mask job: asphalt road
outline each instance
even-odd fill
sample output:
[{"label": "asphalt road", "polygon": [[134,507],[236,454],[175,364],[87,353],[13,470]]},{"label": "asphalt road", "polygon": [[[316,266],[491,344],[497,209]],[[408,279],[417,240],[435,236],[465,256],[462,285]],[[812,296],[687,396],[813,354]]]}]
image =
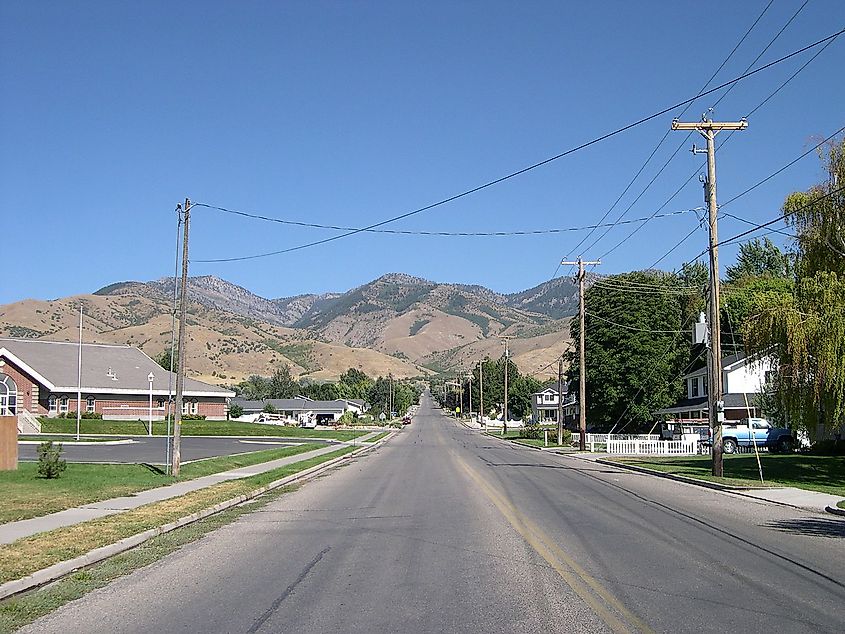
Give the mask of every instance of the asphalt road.
[{"label": "asphalt road", "polygon": [[30,627],[31,632],[364,632],[592,632],[615,631],[707,632],[845,632],[845,523],[838,519],[737,498],[730,495],[564,457],[514,447],[456,425],[424,403],[412,426],[372,453],[277,500],[152,565],[68,605]]},{"label": "asphalt road", "polygon": [[[64,443],[62,457],[69,462],[165,464],[166,460],[166,437],[135,437],[131,444],[110,445],[100,443],[78,446],[70,442]],[[303,439],[274,439],[263,437],[251,437],[241,439],[183,436],[181,440],[182,463],[198,459],[257,451],[310,442],[323,442],[322,439],[307,440]],[[19,459],[29,461],[37,460],[37,444],[19,444]]]}]

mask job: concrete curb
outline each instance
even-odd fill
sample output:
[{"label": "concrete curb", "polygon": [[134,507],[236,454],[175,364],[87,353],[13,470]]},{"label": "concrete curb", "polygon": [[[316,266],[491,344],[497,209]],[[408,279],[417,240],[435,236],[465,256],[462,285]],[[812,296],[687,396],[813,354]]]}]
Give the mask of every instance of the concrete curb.
[{"label": "concrete curb", "polygon": [[690,477],[658,471],[646,468],[604,459],[597,459],[593,461],[607,466],[611,466],[655,476],[676,481],[699,486],[716,490],[736,493],[745,490],[743,487],[733,487],[710,482]]},{"label": "concrete curb", "polygon": [[845,510],[839,508],[828,506],[825,508],[826,512],[836,515],[845,517]]},{"label": "concrete curb", "polygon": [[[752,491],[754,488],[718,484],[690,477],[667,473],[609,460],[598,459],[594,462],[603,464],[672,480],[741,496],[760,503],[777,505],[812,512],[820,512],[780,501],[765,499],[745,494],[744,491]],[[824,511],[832,514],[845,516],[845,510],[827,506]]]},{"label": "concrete curb", "polygon": [[0,601],[59,579],[79,569],[84,568],[131,549],[155,537],[193,523],[259,496],[274,489],[302,480],[306,480],[343,462],[372,450],[391,438],[393,433],[373,443],[370,443],[352,452],[267,484],[249,493],[222,502],[169,523],[123,539],[113,544],[99,547],[73,559],[58,563],[19,579],[0,584]]}]

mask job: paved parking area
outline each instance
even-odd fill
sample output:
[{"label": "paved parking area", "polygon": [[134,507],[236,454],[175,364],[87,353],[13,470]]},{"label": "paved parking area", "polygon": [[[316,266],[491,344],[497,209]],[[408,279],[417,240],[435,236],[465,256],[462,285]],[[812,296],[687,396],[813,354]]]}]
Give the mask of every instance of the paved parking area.
[{"label": "paved parking area", "polygon": [[[166,437],[134,437],[132,443],[115,445],[105,444],[92,444],[76,447],[72,442],[64,443],[63,458],[69,462],[166,464]],[[187,437],[181,439],[182,462],[206,458],[265,450],[280,447],[311,442],[324,443],[328,441],[322,439],[271,438],[261,437],[237,438]],[[23,461],[33,461],[37,459],[37,445],[29,444],[19,444],[19,459]]]}]

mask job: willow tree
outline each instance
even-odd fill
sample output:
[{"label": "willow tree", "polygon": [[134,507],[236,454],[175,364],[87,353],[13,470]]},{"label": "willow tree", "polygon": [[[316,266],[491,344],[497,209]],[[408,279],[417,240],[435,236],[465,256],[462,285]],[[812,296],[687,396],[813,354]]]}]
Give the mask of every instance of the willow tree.
[{"label": "willow tree", "polygon": [[762,298],[759,307],[759,319],[748,320],[744,329],[746,347],[753,352],[773,352],[778,363],[778,397],[789,417],[803,426],[814,437],[832,430],[841,430],[845,424],[845,239],[845,139],[829,145],[822,158],[829,175],[828,180],[806,191],[790,194],[783,207],[784,220],[796,233],[796,280],[792,295],[779,298]]}]

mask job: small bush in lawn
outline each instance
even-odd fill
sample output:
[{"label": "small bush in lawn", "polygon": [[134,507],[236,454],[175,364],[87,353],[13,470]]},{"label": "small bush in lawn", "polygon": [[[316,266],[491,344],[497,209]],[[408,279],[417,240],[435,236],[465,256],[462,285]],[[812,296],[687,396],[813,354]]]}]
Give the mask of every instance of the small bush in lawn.
[{"label": "small bush in lawn", "polygon": [[37,471],[40,476],[47,479],[58,478],[66,468],[66,462],[61,457],[63,447],[61,443],[54,445],[52,441],[45,441],[40,444],[38,448],[38,456],[39,462]]},{"label": "small bush in lawn", "polygon": [[540,439],[542,435],[541,426],[537,423],[525,423],[521,429],[520,437],[526,439]]},{"label": "small bush in lawn", "polygon": [[231,404],[229,407],[228,414],[231,419],[235,419],[240,418],[243,414],[243,407],[237,404]]}]

